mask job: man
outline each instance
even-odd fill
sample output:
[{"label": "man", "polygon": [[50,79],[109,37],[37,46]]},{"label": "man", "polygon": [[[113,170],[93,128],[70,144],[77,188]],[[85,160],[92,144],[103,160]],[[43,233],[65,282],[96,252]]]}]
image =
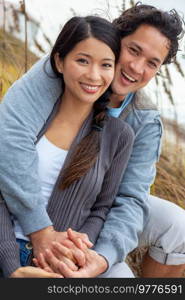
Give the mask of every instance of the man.
[{"label": "man", "polygon": [[[81,249],[86,252],[86,264],[77,271],[69,269],[67,265],[61,262],[49,252],[45,256],[55,271],[58,267],[65,277],[95,277],[106,271],[102,276],[113,277],[132,276],[127,269],[125,273],[121,270],[126,267],[122,262],[130,251],[139,245],[149,245],[150,248],[143,265],[143,277],[180,277],[185,266],[185,242],[184,232],[185,214],[182,209],[173,204],[155,197],[149,196],[149,189],[155,177],[155,164],[159,157],[162,128],[159,114],[154,106],[146,96],[140,91],[157,73],[162,64],[171,62],[178,49],[178,38],[182,31],[182,23],[176,12],[164,13],[149,5],[138,5],[124,12],[114,23],[121,30],[122,38],[122,49],[119,62],[116,67],[115,78],[112,85],[111,107],[108,112],[116,117],[120,117],[130,124],[134,130],[136,135],[133,152],[114,204],[108,216],[94,249],[96,251]],[[50,228],[52,224],[49,218],[45,213],[39,200],[39,185],[36,174],[31,175],[33,183],[29,190],[25,186],[17,192],[17,184],[21,184],[21,176],[26,176],[28,167],[37,163],[37,157],[33,155],[34,148],[28,145],[25,149],[25,140],[36,141],[36,135],[49,115],[57,98],[61,92],[60,84],[56,79],[48,78],[42,69],[43,65],[42,60],[10,89],[1,108],[1,141],[3,152],[3,160],[0,164],[2,174],[0,178],[0,188],[11,212],[17,216],[26,234],[30,234],[31,239],[41,240],[40,236]],[[7,150],[16,146],[21,149],[20,153],[23,160],[13,161]],[[20,215],[23,209],[31,223],[27,227]],[[75,233],[71,232],[68,237],[75,243]],[[38,223],[32,224],[32,216],[38,216]],[[18,205],[12,201],[13,196],[20,200]],[[11,177],[7,166],[7,162],[11,162]],[[29,197],[36,197],[32,200],[35,205],[31,206],[29,202]],[[17,103],[17,97],[25,97],[24,101]],[[17,120],[11,128],[12,117]],[[19,138],[15,134],[17,129],[20,133]],[[30,107],[25,101],[26,97],[30,102]],[[59,252],[60,248],[58,244],[54,246]],[[61,254],[57,257],[62,259],[63,255]],[[13,173],[15,169],[17,174]]]}]

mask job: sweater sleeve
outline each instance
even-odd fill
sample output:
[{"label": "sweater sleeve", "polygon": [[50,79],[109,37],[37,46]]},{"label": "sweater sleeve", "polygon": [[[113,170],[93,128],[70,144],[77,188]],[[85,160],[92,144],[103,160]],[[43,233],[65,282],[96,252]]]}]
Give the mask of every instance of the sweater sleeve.
[{"label": "sweater sleeve", "polygon": [[19,248],[16,242],[15,234],[14,233],[10,215],[4,202],[0,199],[0,268],[3,272],[4,277],[9,277],[11,273],[13,273],[16,269],[20,267]]},{"label": "sweater sleeve", "polygon": [[[146,123],[135,137],[132,154],[121,182],[115,201],[111,210],[107,217],[106,221],[98,239],[95,250],[100,254],[106,258],[109,263],[109,268],[111,268],[114,263],[123,261],[126,257],[138,244],[138,236],[143,230],[149,215],[148,206],[148,198],[150,187],[155,178],[156,170],[155,164],[159,157],[162,131],[162,127],[159,117],[152,122]],[[146,114],[150,114],[148,110]]]},{"label": "sweater sleeve", "polygon": [[95,244],[99,234],[106,219],[107,214],[109,211],[115,199],[121,179],[127,166],[127,164],[131,154],[134,138],[134,134],[131,128],[128,124],[124,123],[124,130],[120,130],[121,132],[115,154],[111,164],[104,177],[102,186],[101,191],[97,197],[96,201],[94,205],[91,209],[91,213],[85,222],[80,230],[80,232],[86,233],[91,241],[91,242]]},{"label": "sweater sleeve", "polygon": [[52,69],[46,57],[42,59],[27,72],[21,79],[14,83],[8,91],[0,105],[0,138],[1,142],[0,153],[0,190],[4,198],[11,213],[16,216],[23,230],[26,235],[30,233],[46,227],[52,224],[52,223],[47,213],[41,198],[41,186],[38,174],[38,157],[35,146],[36,139],[39,132],[45,123],[55,103],[61,92],[61,82],[53,76],[47,76],[52,74]]}]

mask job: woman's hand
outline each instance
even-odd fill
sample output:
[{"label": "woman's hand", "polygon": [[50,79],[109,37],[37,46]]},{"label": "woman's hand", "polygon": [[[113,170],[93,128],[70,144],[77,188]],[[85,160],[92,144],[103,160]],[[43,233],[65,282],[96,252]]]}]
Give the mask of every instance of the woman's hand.
[{"label": "woman's hand", "polygon": [[[57,259],[53,254],[52,251],[48,250],[45,257],[50,264],[52,268],[58,271],[56,272],[62,274],[63,277],[68,278],[85,278],[96,277],[107,270],[108,266],[108,263],[105,258],[94,251],[90,249],[86,248],[86,261],[84,266],[80,267],[76,270],[71,268],[67,263],[62,260]],[[42,266],[46,271],[47,269],[47,264],[46,266],[43,260],[43,266]],[[56,247],[60,247],[60,244],[56,243]]]},{"label": "woman's hand", "polygon": [[34,263],[37,267],[40,267],[47,271],[50,271],[59,272],[58,263],[60,261],[61,261],[67,265],[69,269],[73,271],[77,271],[79,267],[83,267],[85,265],[86,261],[85,253],[88,248],[92,247],[93,244],[89,241],[88,236],[85,234],[76,232],[68,228],[67,233],[68,239],[63,240],[61,243],[56,242],[52,242],[52,248],[48,248],[43,252],[38,255],[38,257],[33,259]]},{"label": "woman's hand", "polygon": [[40,268],[28,266],[24,267],[21,267],[14,271],[10,276],[10,278],[62,278],[64,277],[60,274],[55,273],[51,272],[48,272]]},{"label": "woman's hand", "polygon": [[[52,250],[48,249],[47,249],[42,253],[39,254],[38,257],[33,259],[34,264],[38,267],[50,272],[55,272],[60,273],[59,269],[58,268],[58,262],[62,261],[64,263],[73,271],[77,271],[79,267],[80,267],[84,266],[86,262],[85,253],[85,252],[78,248],[76,246],[73,242],[69,240],[65,240],[62,244],[57,242],[53,242],[52,245]],[[87,247],[84,243],[83,249],[87,249]]]},{"label": "woman's hand", "polygon": [[98,276],[107,270],[108,266],[108,262],[107,261],[103,256],[99,255],[96,251],[89,249],[87,249],[86,254],[86,263],[84,266],[80,268],[76,271],[71,270],[64,262],[59,262],[58,265],[58,269],[60,273],[61,274],[66,278],[93,278]]}]

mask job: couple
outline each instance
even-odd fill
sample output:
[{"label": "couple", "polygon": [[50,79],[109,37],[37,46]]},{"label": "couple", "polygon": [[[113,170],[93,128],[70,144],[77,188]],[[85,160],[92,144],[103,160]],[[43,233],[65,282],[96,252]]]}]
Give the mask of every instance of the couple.
[{"label": "couple", "polygon": [[[169,63],[175,56],[178,49],[178,40],[182,30],[182,23],[175,10],[167,13],[148,5],[139,4],[124,12],[112,23],[121,32],[121,50],[118,63],[116,59],[119,50],[112,49],[105,39],[100,39],[93,35],[89,27],[89,36],[66,51],[62,51],[75,27],[65,37],[61,49],[53,48],[51,66],[46,58],[38,63],[9,90],[1,107],[0,116],[1,135],[0,188],[2,196],[1,207],[1,231],[2,241],[0,245],[0,266],[4,272],[4,276],[21,277],[29,277],[28,273],[34,273],[33,277],[52,277],[59,273],[66,277],[133,277],[132,272],[123,261],[128,253],[139,245],[151,246],[143,264],[143,277],[180,277],[185,266],[184,219],[184,211],[176,205],[149,195],[149,188],[155,176],[155,164],[159,156],[162,129],[159,114],[148,98],[140,91],[156,74],[162,64]],[[75,142],[83,141],[83,136],[85,141],[77,146],[82,148],[82,157],[72,155],[72,160],[66,159],[65,164],[69,163],[70,168],[66,168],[57,181],[66,202],[55,202],[59,194],[58,186],[54,186],[46,212],[47,201],[41,201],[41,185],[40,178],[44,173],[45,162],[49,159],[49,146],[56,146],[54,152],[63,149],[62,159],[64,164],[66,154],[65,150],[70,148],[69,154],[73,154]],[[96,48],[94,55],[106,54],[101,62],[80,49],[80,55],[86,55],[76,60],[80,65],[90,70],[88,85],[80,81],[81,87],[88,96],[83,100],[76,91],[76,87],[68,85],[75,76],[75,69],[68,65],[69,58],[76,48],[90,40],[94,43],[88,45],[84,44],[84,48],[90,51]],[[18,249],[11,223],[4,201],[14,217],[14,229],[18,227],[17,236],[21,251],[29,255],[29,239],[32,243],[35,257],[34,262],[40,268],[28,267],[20,267],[18,260]],[[76,95],[74,99],[82,101],[93,99],[91,103],[83,106],[83,111],[79,110],[77,104],[75,118],[67,106],[69,112],[66,119],[65,101],[58,100],[63,90],[62,99],[69,95],[69,88]],[[87,216],[87,206],[80,215],[78,205],[73,207],[71,197],[82,201],[87,188],[93,189],[93,195],[87,204],[89,215]],[[91,244],[86,235],[66,229],[71,226],[74,230],[77,219],[81,222],[87,221],[84,227],[79,223],[80,232],[86,232],[91,241],[95,243],[93,250],[90,250]],[[99,85],[107,88],[113,78],[110,94],[98,95]],[[104,180],[98,194],[97,184],[91,185],[92,173],[100,182],[105,174]],[[129,126],[125,127],[125,122],[118,119],[122,119],[131,126],[135,133],[134,143],[130,160],[129,157],[133,136]],[[81,186],[77,193],[74,187],[81,183],[84,177],[87,179],[85,187]],[[123,146],[122,156],[115,165],[113,156],[120,153]],[[81,158],[84,167],[73,173]],[[115,199],[108,200],[115,195],[121,175],[123,176]],[[42,184],[42,193],[49,194],[48,188]],[[93,117],[89,110],[93,102],[95,103]],[[60,230],[60,218],[64,219],[64,229]],[[38,151],[43,152],[39,157],[39,164],[43,164],[38,171]],[[93,121],[89,136],[88,123]],[[43,147],[48,150],[44,158],[43,151]],[[102,84],[97,83],[97,78],[101,78]],[[93,197],[96,197],[95,203],[90,202]],[[62,77],[63,85],[61,89],[61,79],[55,76]],[[106,178],[106,167],[108,171],[108,182]],[[112,73],[116,61],[115,74]],[[62,186],[62,178],[67,185]],[[92,134],[97,142],[93,143]],[[108,109],[105,109],[109,98]],[[114,166],[111,171],[110,162]],[[124,173],[128,158],[129,162]],[[98,202],[99,195],[102,202]],[[100,100],[95,102],[100,95]],[[93,81],[97,84],[89,84]]]}]

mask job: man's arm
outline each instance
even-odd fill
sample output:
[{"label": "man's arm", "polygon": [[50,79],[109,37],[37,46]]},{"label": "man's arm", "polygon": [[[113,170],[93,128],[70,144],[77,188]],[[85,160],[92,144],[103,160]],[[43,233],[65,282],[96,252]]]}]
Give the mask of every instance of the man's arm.
[{"label": "man's arm", "polygon": [[129,252],[138,246],[138,236],[142,231],[145,224],[148,218],[148,197],[150,186],[153,182],[155,177],[156,171],[155,163],[158,160],[162,130],[159,116],[154,121],[146,124],[137,134],[134,142],[133,151],[121,183],[119,189],[115,202],[109,214],[95,246],[95,250],[106,258],[109,263],[109,268],[115,263],[124,260]]},{"label": "man's arm", "polygon": [[61,81],[54,76],[49,62],[47,62],[44,71],[44,66],[46,59],[45,57],[30,69],[21,79],[14,83],[5,96],[0,106],[0,138],[1,142],[0,153],[0,190],[6,202],[11,213],[17,217],[24,232],[26,234],[36,231],[51,225],[51,221],[41,200],[41,184],[39,180],[38,169],[38,156],[35,147],[36,138],[40,130],[45,123],[57,99],[61,93]]}]

